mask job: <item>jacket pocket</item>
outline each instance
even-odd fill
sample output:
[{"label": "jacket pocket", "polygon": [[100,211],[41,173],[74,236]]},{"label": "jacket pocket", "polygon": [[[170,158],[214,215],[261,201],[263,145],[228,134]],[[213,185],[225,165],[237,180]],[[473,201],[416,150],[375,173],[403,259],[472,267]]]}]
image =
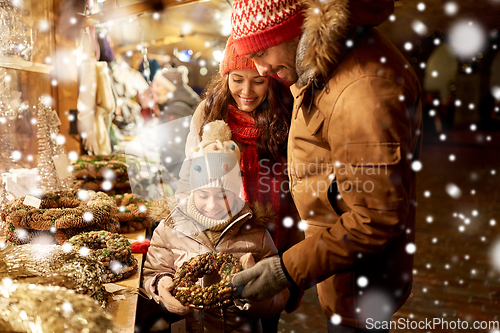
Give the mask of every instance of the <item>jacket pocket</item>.
[{"label": "jacket pocket", "polygon": [[350,203],[349,206],[362,206],[371,209],[383,211],[397,210],[402,209],[407,201],[407,180],[406,171],[402,163],[400,143],[392,142],[369,142],[367,143],[354,143],[346,144],[345,158],[346,163],[340,163],[336,168],[337,184],[340,193],[345,200]]},{"label": "jacket pocket", "polygon": [[312,109],[309,115],[305,109],[304,116],[305,123],[311,135],[316,135],[323,125],[325,118],[320,111],[314,108],[313,111]]},{"label": "jacket pocket", "polygon": [[401,159],[400,143],[383,142],[381,143],[350,143],[346,144],[346,159],[348,163],[352,165],[365,166],[388,165],[396,165]]}]

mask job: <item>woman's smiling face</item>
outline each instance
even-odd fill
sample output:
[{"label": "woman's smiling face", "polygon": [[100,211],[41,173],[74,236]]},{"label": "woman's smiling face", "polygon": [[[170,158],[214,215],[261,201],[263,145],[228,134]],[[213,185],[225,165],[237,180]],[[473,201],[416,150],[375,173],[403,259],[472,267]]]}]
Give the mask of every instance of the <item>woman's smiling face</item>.
[{"label": "woman's smiling face", "polygon": [[260,75],[257,71],[246,69],[237,69],[229,72],[229,89],[233,98],[235,101],[238,108],[245,112],[252,112],[266,99],[269,85],[269,78]]}]

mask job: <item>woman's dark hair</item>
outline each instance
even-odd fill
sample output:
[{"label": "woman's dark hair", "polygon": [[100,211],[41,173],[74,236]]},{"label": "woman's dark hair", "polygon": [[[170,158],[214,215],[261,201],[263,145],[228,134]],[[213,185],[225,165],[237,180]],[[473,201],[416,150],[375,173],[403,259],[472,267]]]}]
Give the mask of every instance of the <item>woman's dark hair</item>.
[{"label": "woman's dark hair", "polygon": [[[288,135],[290,124],[293,105],[293,97],[288,87],[270,76],[267,98],[252,112],[257,128],[261,129],[261,134],[257,141],[257,148],[260,158],[267,158],[271,160],[278,161],[281,156],[286,156]],[[222,77],[218,73],[210,82],[207,87],[203,96],[204,104],[202,114],[203,123],[199,131],[199,136],[202,137],[203,127],[207,124],[216,120],[225,120],[227,116],[229,104],[236,104],[229,90],[229,73]]]}]

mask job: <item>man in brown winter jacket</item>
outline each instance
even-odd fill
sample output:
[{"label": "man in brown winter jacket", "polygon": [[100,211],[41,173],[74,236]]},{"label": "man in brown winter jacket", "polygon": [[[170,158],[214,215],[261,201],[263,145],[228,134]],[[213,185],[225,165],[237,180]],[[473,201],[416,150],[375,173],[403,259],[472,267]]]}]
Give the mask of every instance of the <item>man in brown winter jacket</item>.
[{"label": "man in brown winter jacket", "polygon": [[263,299],[294,283],[304,289],[317,285],[319,298],[323,311],[328,318],[329,332],[358,332],[364,329],[387,329],[391,315],[404,304],[411,290],[415,231],[415,175],[411,166],[418,158],[421,139],[421,91],[416,75],[395,46],[373,27],[383,22],[393,11],[393,0],[234,0],[232,16],[233,39],[238,53],[253,59],[261,75],[273,74],[290,83],[295,102],[289,138],[288,169],[293,197],[306,229],[306,239],[285,252],[282,257],[261,261],[254,267],[235,276],[232,284],[244,286],[242,296],[251,299]]}]

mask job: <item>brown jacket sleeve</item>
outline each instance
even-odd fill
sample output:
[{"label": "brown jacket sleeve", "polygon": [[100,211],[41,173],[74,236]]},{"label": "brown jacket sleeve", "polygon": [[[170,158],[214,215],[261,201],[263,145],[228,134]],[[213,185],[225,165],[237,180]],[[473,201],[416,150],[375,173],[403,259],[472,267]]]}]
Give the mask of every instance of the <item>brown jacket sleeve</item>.
[{"label": "brown jacket sleeve", "polygon": [[[336,101],[331,101],[330,108],[321,110],[325,118],[323,132],[331,150],[338,190],[348,208],[339,213],[340,217],[336,219],[334,214],[316,214],[307,218],[308,226],[310,236],[284,253],[283,262],[290,275],[297,285],[304,289],[308,288],[339,272],[351,269],[360,256],[376,255],[405,230],[409,216],[413,177],[411,167],[411,160],[407,156],[417,150],[417,136],[414,132],[415,125],[409,118],[408,105],[418,108],[419,97],[395,82],[381,77],[364,77],[347,86]],[[400,97],[404,95],[404,103]]]}]

